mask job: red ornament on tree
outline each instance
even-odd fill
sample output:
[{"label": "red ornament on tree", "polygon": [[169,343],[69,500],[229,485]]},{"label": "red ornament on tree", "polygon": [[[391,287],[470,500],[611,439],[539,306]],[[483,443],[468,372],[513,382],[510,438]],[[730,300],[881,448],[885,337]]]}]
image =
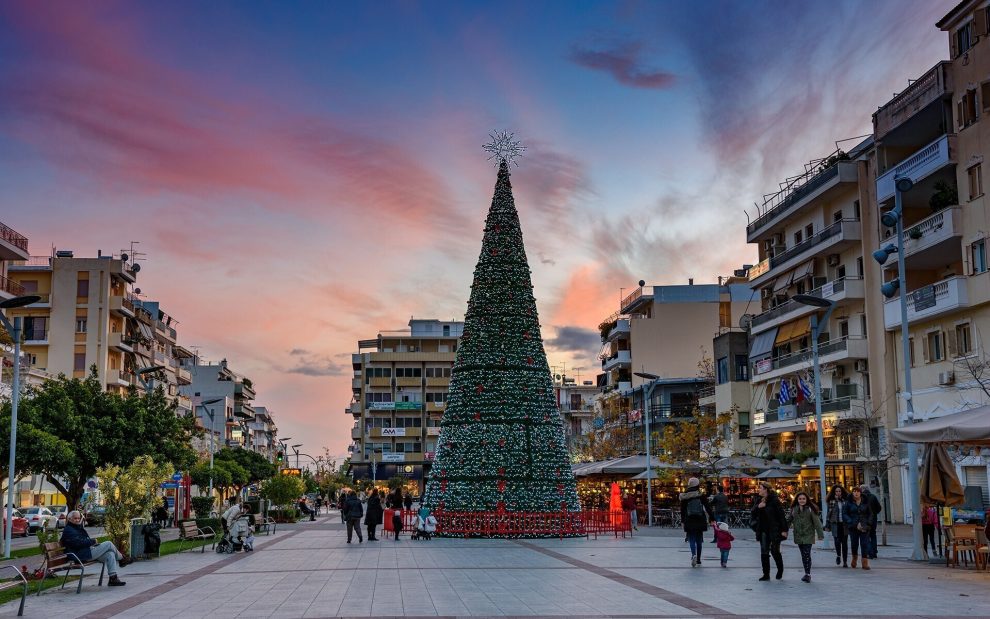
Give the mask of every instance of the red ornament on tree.
[{"label": "red ornament on tree", "polygon": [[498,470],[498,475],[503,476],[504,476],[505,472],[505,468],[504,467],[500,467]]},{"label": "red ornament on tree", "polygon": [[499,480],[498,483],[498,490],[500,493],[504,493],[506,485],[506,484],[505,480]]},{"label": "red ornament on tree", "polygon": [[481,393],[484,391],[484,388],[482,384],[478,384],[476,388],[476,392],[480,394]]},{"label": "red ornament on tree", "polygon": [[527,364],[532,365],[534,364],[534,361],[532,357],[530,356],[528,356],[526,362],[527,360]]},{"label": "red ornament on tree", "polygon": [[474,415],[474,418],[476,421],[480,421],[481,419],[481,414],[480,412],[476,412]]},{"label": "red ornament on tree", "polygon": [[530,339],[531,336],[530,335],[529,331],[525,331],[523,335],[524,338],[526,339]]},{"label": "red ornament on tree", "polygon": [[441,492],[445,492],[447,488],[448,480],[445,479],[441,481]]}]

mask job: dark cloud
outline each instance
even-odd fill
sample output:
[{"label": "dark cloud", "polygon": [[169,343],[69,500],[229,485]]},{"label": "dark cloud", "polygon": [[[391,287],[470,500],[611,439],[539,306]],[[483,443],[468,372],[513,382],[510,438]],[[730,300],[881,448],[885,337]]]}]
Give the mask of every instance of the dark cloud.
[{"label": "dark cloud", "polygon": [[608,72],[617,82],[631,87],[649,89],[661,89],[670,88],[676,79],[673,74],[661,71],[649,70],[640,65],[640,53],[642,45],[634,42],[620,45],[611,49],[597,50],[574,48],[570,55],[571,61],[586,68]]},{"label": "dark cloud", "polygon": [[580,327],[568,326],[556,327],[555,336],[545,342],[548,349],[558,352],[587,353],[591,356],[601,347],[601,336],[596,330]]},{"label": "dark cloud", "polygon": [[300,363],[294,367],[285,370],[286,373],[297,374],[315,377],[340,376],[344,374],[344,368],[337,364],[324,360],[313,364]]},{"label": "dark cloud", "polygon": [[288,353],[293,356],[308,355],[309,351],[305,349],[299,348],[294,348]]},{"label": "dark cloud", "polygon": [[556,265],[556,261],[546,255],[543,251],[538,252],[538,257],[541,263],[551,265],[551,266]]}]

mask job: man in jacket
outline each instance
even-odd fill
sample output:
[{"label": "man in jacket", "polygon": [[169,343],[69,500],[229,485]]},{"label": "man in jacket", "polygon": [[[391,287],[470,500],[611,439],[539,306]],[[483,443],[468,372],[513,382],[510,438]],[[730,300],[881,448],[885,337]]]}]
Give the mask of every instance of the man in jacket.
[{"label": "man in jacket", "polygon": [[632,528],[638,531],[638,522],[637,505],[635,497],[625,492],[622,499],[622,509],[629,515]]},{"label": "man in jacket", "polygon": [[109,576],[108,586],[125,586],[125,582],[120,580],[117,573],[118,567],[126,566],[132,561],[120,553],[111,541],[107,541],[100,543],[90,537],[84,528],[82,514],[78,511],[74,510],[67,515],[67,521],[60,542],[67,552],[75,555],[80,562],[99,561],[106,566]]},{"label": "man in jacket", "polygon": [[358,498],[356,492],[351,491],[346,500],[344,506],[344,510],[347,526],[347,542],[349,545],[352,541],[352,533],[355,531],[359,539],[359,543],[363,543],[363,538],[360,526],[360,522],[364,512],[361,502]]},{"label": "man in jacket", "polygon": [[865,483],[861,487],[863,494],[869,505],[872,516],[870,535],[870,543],[871,545],[869,559],[877,559],[877,527],[879,519],[879,515],[882,511],[882,506],[875,494],[870,491],[869,487]]},{"label": "man in jacket", "polygon": [[[728,523],[729,511],[729,505],[728,500],[721,485],[718,485],[716,494],[710,499],[712,510],[714,513],[714,517],[717,522],[723,522]],[[713,539],[711,543],[716,543],[717,539]]]}]

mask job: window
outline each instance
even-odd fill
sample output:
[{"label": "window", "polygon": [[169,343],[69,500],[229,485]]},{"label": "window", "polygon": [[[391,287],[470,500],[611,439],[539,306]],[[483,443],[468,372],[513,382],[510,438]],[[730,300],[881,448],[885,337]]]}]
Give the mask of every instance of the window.
[{"label": "window", "polygon": [[849,334],[849,326],[848,321],[843,320],[839,322],[839,330],[840,338],[844,339],[848,338]]},{"label": "window", "polygon": [[915,353],[914,338],[910,336],[909,341],[909,353],[910,363],[911,367],[915,367],[916,363],[915,362]]},{"label": "window", "polygon": [[419,417],[397,417],[395,427],[399,428],[403,428],[422,427],[422,419]]},{"label": "window", "polygon": [[861,336],[864,338],[868,337],[868,328],[867,330],[868,323],[866,315],[862,314],[860,315],[861,331]]},{"label": "window", "polygon": [[87,319],[82,318],[76,320],[76,333],[87,333]]},{"label": "window", "polygon": [[428,403],[441,403],[446,402],[448,397],[448,393],[444,392],[427,392],[425,401]]},{"label": "window", "polygon": [[367,419],[366,426],[369,428],[391,428],[392,424],[391,419],[386,417],[369,417]]},{"label": "window", "polygon": [[859,200],[855,200],[853,204],[854,208],[854,219],[858,221],[860,218],[860,202]]},{"label": "window", "polygon": [[798,230],[800,231],[795,232],[794,235],[794,244],[797,245],[801,243],[803,239],[802,235],[802,231]]},{"label": "window", "polygon": [[944,346],[941,331],[934,331],[926,335],[926,348],[928,355],[928,362],[936,362],[944,360],[945,356]]},{"label": "window", "polygon": [[843,211],[839,210],[833,214],[833,222],[838,222],[842,220],[842,212]]},{"label": "window", "polygon": [[716,376],[717,384],[722,384],[729,382],[728,369],[728,357],[722,357],[717,360],[716,369]]},{"label": "window", "polygon": [[957,355],[964,356],[972,353],[973,349],[971,333],[971,327],[969,323],[956,325],[955,330],[955,342]]},{"label": "window", "polygon": [[421,442],[413,442],[397,441],[395,448],[395,453],[415,453],[423,451]]},{"label": "window", "polygon": [[34,294],[38,292],[38,280],[22,280],[18,283],[23,287],[25,294]]},{"label": "window", "polygon": [[418,378],[422,377],[422,368],[417,367],[415,368],[395,368],[395,376],[398,378]]},{"label": "window", "polygon": [[74,353],[74,371],[85,371],[86,368],[85,353]]},{"label": "window", "polygon": [[857,269],[857,273],[858,277],[863,278],[864,276],[864,262],[862,257],[857,257],[856,262]]},{"label": "window", "polygon": [[981,83],[981,89],[980,93],[982,102],[982,107],[984,111],[990,110],[990,81]]},{"label": "window", "polygon": [[365,373],[368,378],[391,378],[391,368],[385,367],[369,367],[365,369]]},{"label": "window", "polygon": [[808,224],[805,228],[805,236],[807,239],[811,239],[814,235],[813,229],[813,224]]},{"label": "window", "polygon": [[23,332],[25,340],[43,340],[47,339],[47,317],[31,317],[29,316],[24,318]]},{"label": "window", "polygon": [[450,378],[451,372],[451,367],[427,367],[424,374],[426,378]]},{"label": "window", "polygon": [[749,380],[749,376],[748,355],[735,355],[735,381],[745,381]]},{"label": "window", "polygon": [[369,392],[365,394],[366,401],[370,403],[373,402],[392,402],[392,394],[389,392]]},{"label": "window", "polygon": [[957,103],[958,124],[960,128],[967,127],[976,122],[978,118],[977,107],[977,99],[975,90],[968,90]]},{"label": "window", "polygon": [[449,337],[450,335],[450,325],[443,325],[442,330],[444,338],[445,337]]},{"label": "window", "polygon": [[89,279],[77,279],[77,298],[89,298]]},{"label": "window", "polygon": [[972,263],[972,268],[973,274],[979,274],[987,271],[987,262],[985,244],[985,240],[981,239],[971,245]]},{"label": "window", "polygon": [[982,182],[982,175],[981,164],[975,164],[967,170],[969,190],[969,200],[972,200],[983,195]]},{"label": "window", "polygon": [[974,22],[968,22],[962,26],[956,31],[954,40],[955,44],[955,55],[957,56],[966,52],[972,47],[973,43],[972,28]]},{"label": "window", "polygon": [[846,276],[846,269],[845,265],[841,265],[836,268],[836,279],[844,279]]}]

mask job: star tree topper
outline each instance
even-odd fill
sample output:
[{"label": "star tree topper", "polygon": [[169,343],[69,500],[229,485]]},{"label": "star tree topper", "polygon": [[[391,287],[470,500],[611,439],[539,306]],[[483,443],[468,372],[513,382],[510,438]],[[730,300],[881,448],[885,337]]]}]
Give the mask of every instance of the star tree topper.
[{"label": "star tree topper", "polygon": [[522,156],[526,147],[521,145],[520,141],[514,139],[514,134],[506,131],[490,132],[491,141],[483,146],[484,150],[492,154],[487,158],[494,161],[496,167],[498,167],[504,159],[510,165],[515,164],[518,168],[518,164],[515,159]]}]

